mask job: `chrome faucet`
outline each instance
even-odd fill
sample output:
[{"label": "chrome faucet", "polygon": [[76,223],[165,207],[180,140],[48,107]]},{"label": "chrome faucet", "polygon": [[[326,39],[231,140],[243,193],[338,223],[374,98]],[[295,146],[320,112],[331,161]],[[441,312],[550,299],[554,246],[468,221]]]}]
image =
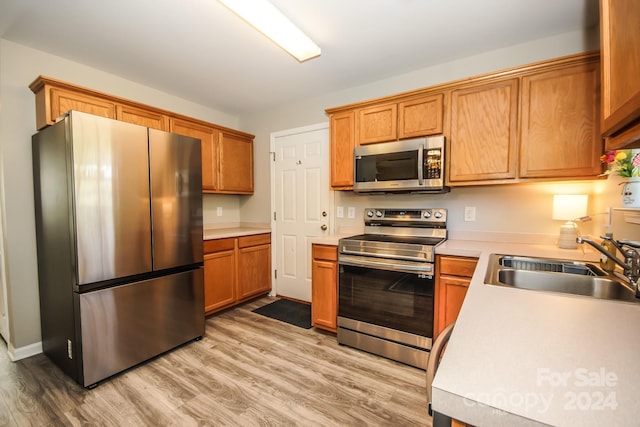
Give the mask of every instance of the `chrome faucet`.
[{"label": "chrome faucet", "polygon": [[624,261],[620,260],[616,255],[610,252],[599,244],[588,238],[579,237],[575,240],[579,244],[587,243],[601,253],[609,258],[623,269],[623,274],[629,281],[635,292],[637,298],[640,298],[640,288],[638,282],[640,278],[640,255],[634,246],[614,240],[611,236],[601,236],[601,238],[610,241],[614,246],[624,257]]}]

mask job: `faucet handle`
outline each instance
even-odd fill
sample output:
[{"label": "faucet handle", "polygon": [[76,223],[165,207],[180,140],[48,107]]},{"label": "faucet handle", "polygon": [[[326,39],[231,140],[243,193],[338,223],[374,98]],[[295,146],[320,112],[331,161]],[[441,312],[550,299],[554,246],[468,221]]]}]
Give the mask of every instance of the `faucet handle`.
[{"label": "faucet handle", "polygon": [[636,241],[623,239],[619,241],[620,244],[625,245],[632,248],[636,249],[640,249],[640,241]]}]

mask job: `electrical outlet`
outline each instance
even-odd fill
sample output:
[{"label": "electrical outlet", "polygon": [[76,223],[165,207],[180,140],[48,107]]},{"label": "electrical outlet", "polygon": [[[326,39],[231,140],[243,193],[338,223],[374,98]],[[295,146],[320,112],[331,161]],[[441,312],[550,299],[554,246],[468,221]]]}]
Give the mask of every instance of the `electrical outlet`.
[{"label": "electrical outlet", "polygon": [[336,214],[337,218],[343,218],[344,216],[344,207],[342,206],[338,206],[337,208],[337,212]]},{"label": "electrical outlet", "polygon": [[469,222],[476,221],[476,207],[465,207],[464,216],[464,221]]},{"label": "electrical outlet", "polygon": [[348,218],[352,219],[355,218],[355,207],[348,207]]},{"label": "electrical outlet", "polygon": [[218,217],[222,216],[223,214],[223,208],[220,206],[219,205],[216,209],[216,213]]}]

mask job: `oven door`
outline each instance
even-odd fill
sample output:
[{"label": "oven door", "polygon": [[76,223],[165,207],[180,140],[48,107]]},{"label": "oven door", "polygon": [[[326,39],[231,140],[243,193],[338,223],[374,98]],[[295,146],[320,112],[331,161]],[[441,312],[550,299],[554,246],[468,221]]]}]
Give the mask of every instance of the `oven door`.
[{"label": "oven door", "polygon": [[339,259],[339,288],[338,317],[374,325],[423,337],[432,338],[434,317],[434,283],[433,264],[429,263],[392,260],[362,256],[341,255]]}]

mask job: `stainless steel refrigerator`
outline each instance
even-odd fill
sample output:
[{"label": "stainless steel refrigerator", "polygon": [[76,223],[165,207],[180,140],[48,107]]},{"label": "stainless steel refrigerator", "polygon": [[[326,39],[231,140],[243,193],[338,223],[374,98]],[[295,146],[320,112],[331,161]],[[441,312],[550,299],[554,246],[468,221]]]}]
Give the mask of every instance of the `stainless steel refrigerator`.
[{"label": "stainless steel refrigerator", "polygon": [[75,111],[71,111],[59,122],[35,134],[32,140],[40,305],[43,350],[61,369],[83,386],[91,387],[104,379],[204,334],[201,156],[200,140]]}]

